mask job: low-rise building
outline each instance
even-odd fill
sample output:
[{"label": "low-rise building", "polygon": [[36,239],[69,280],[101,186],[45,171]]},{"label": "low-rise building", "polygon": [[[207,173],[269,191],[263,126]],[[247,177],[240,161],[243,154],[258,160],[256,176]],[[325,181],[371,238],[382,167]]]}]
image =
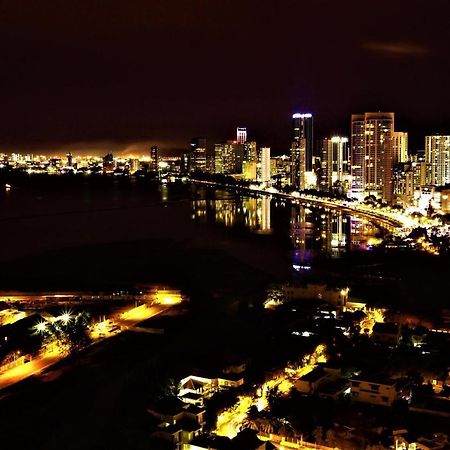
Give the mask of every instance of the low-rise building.
[{"label": "low-rise building", "polygon": [[401,328],[398,323],[388,322],[377,322],[373,327],[372,334],[371,336],[374,342],[381,344],[392,346],[398,346],[401,336]]},{"label": "low-rise building", "polygon": [[240,362],[235,364],[229,365],[220,371],[207,371],[197,370],[192,374],[180,380],[180,390],[179,397],[187,403],[203,405],[203,398],[208,398],[219,390],[229,388],[237,388],[244,384],[244,375],[246,367],[246,363]]},{"label": "low-rise building", "polygon": [[340,377],[342,371],[338,368],[322,366],[318,366],[310,372],[306,374],[301,377],[294,383],[294,387],[300,392],[308,394],[314,394],[318,390],[320,386],[327,383],[337,381]]},{"label": "low-rise building", "polygon": [[345,307],[348,297],[349,289],[347,288],[330,287],[323,284],[316,284],[310,283],[310,284],[299,286],[288,285],[283,287],[283,293],[287,300],[315,299],[323,301],[335,306],[341,307]]},{"label": "low-rise building", "polygon": [[158,426],[157,430],[152,435],[163,440],[168,441],[178,448],[183,444],[187,444],[202,433],[205,422],[205,410],[196,406],[187,404],[176,398],[165,398],[154,405],[147,410],[151,415],[161,421]]},{"label": "low-rise building", "polygon": [[232,439],[216,436],[210,436],[206,435],[195,438],[191,443],[182,446],[182,450],[273,450],[276,448],[267,438],[261,439],[259,435],[253,430],[247,428],[241,431]]},{"label": "low-rise building", "polygon": [[349,394],[350,390],[350,384],[348,380],[344,378],[340,378],[336,380],[326,381],[320,385],[316,392],[319,397],[324,398],[335,400],[341,398],[345,395]]},{"label": "low-rise building", "polygon": [[351,379],[351,395],[353,400],[377,405],[392,406],[393,403],[398,400],[410,400],[410,388],[408,383],[402,379],[397,379],[381,378],[369,376],[361,376]]}]

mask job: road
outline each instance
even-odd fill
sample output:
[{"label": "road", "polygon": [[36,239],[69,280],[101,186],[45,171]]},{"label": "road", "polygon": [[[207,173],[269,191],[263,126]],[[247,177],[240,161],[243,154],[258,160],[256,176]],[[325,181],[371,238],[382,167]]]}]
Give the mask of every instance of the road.
[{"label": "road", "polygon": [[243,395],[239,396],[236,403],[219,414],[217,418],[215,433],[220,436],[225,436],[231,439],[237,435],[247,417],[249,408],[255,405],[260,412],[268,407],[268,401],[267,396],[270,390],[276,388],[281,395],[287,395],[293,387],[296,380],[313,370],[319,362],[326,362],[326,358],[325,353],[326,349],[324,345],[320,344],[310,355],[305,355],[302,360],[296,368],[286,368],[275,377],[265,382],[259,389],[248,395]]},{"label": "road", "polygon": [[239,189],[263,195],[271,195],[289,199],[303,203],[309,203],[320,206],[342,210],[358,216],[363,216],[384,227],[387,228],[395,234],[401,235],[408,231],[419,226],[427,228],[434,227],[441,229],[443,233],[448,233],[448,227],[444,226],[440,221],[423,217],[419,219],[402,210],[397,210],[387,207],[379,208],[359,202],[350,200],[333,199],[304,194],[305,193],[294,192],[290,194],[280,192],[273,188],[262,189],[257,187],[251,187],[247,188],[230,185],[224,185],[220,183],[197,180],[191,180],[195,183],[215,186],[219,186],[226,189]]},{"label": "road", "polygon": [[[4,389],[29,377],[40,373],[66,357],[66,355],[57,351],[47,352],[29,362],[13,368],[1,374],[0,375],[0,390]],[[106,332],[101,335],[93,336],[93,344],[100,342],[125,330],[134,328],[139,323],[163,313],[170,309],[174,305],[155,305],[149,306],[144,304],[139,307],[131,309],[122,313],[121,317],[114,322],[121,328],[114,332]]]},{"label": "road", "polygon": [[63,358],[61,354],[57,352],[53,352],[36,358],[29,362],[18,366],[0,374],[0,390],[10,386],[31,376],[41,372]]}]

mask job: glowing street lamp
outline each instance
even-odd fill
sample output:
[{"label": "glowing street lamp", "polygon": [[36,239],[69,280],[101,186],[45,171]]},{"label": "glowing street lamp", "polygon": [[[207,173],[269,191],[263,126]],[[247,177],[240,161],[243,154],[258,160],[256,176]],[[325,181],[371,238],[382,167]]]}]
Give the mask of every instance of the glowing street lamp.
[{"label": "glowing street lamp", "polygon": [[42,334],[46,331],[47,327],[46,323],[43,321],[38,323],[34,326],[34,328],[37,333],[41,333]]},{"label": "glowing street lamp", "polygon": [[61,320],[66,324],[70,321],[71,317],[71,315],[67,312],[61,315]]}]

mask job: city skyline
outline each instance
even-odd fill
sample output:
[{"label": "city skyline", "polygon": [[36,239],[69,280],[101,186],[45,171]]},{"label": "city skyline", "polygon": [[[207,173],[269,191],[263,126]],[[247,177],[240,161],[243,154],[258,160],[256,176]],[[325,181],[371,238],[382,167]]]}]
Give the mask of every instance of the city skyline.
[{"label": "city skyline", "polygon": [[[142,156],[148,154],[153,146],[157,146],[163,156],[182,156],[189,149],[195,133],[185,139],[184,145],[172,146],[157,138],[138,142],[117,142],[110,140],[103,140],[92,142],[75,142],[61,145],[49,144],[43,147],[34,145],[18,146],[14,145],[0,148],[0,154],[27,154],[63,157],[68,153],[79,156],[85,156],[89,155],[100,157],[112,152],[117,157],[127,157]],[[241,128],[246,130],[246,137],[248,142],[257,142],[261,146],[271,147],[273,155],[289,155],[292,144],[292,116],[305,115],[314,119],[314,130],[316,126],[316,115],[312,113],[300,113],[296,111],[286,116],[287,131],[284,139],[289,145],[281,147],[268,141],[261,141],[249,125],[244,128],[236,126],[215,139],[206,133],[204,138],[207,142],[206,151],[213,153],[215,144],[228,141],[235,141],[236,135],[232,131]],[[407,134],[406,145],[409,155],[425,151],[427,138],[431,136],[450,136],[450,120],[447,132],[441,132],[431,127],[429,132],[425,134],[403,127],[404,131],[395,133],[400,135]],[[339,129],[343,131],[314,131],[309,155],[315,157],[320,155],[321,140],[334,136],[352,136],[352,116],[357,115],[354,111],[348,118],[348,125]],[[373,111],[365,110],[371,114],[385,113],[381,110]],[[394,110],[396,117],[396,123],[404,123]]]}]

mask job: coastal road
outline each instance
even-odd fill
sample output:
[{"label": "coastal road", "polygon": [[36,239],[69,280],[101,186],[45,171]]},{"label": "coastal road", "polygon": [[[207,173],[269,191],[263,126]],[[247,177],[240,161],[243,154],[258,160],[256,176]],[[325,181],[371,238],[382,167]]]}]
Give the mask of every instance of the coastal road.
[{"label": "coastal road", "polygon": [[[36,375],[47,369],[57,362],[63,360],[66,355],[57,351],[47,352],[31,361],[8,370],[0,375],[0,390],[4,389],[17,383],[31,376]],[[115,322],[120,328],[115,332],[105,332],[103,335],[94,337],[94,341],[91,345],[100,342],[121,332],[128,329],[133,330],[139,323],[168,311],[173,305],[142,305],[139,307],[130,309],[124,312]]]}]

